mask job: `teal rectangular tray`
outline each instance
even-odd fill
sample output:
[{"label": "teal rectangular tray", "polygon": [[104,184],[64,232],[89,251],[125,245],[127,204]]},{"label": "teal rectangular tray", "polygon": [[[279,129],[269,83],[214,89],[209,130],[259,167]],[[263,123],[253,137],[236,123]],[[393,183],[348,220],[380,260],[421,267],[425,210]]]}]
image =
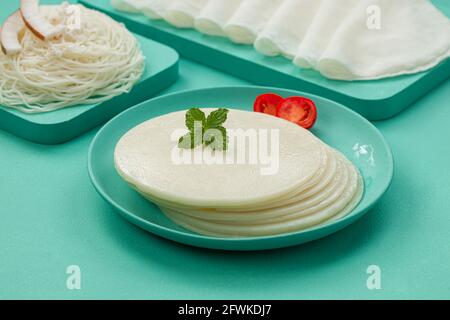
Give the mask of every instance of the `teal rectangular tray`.
[{"label": "teal rectangular tray", "polygon": [[[146,59],[146,70],[141,80],[129,93],[121,95],[110,100],[99,104],[76,106],[47,113],[37,114],[27,114],[0,106],[0,128],[22,138],[41,144],[58,144],[68,141],[101,124],[128,108],[149,99],[159,92],[173,84],[178,78],[178,63],[179,57],[176,51],[164,45],[144,37],[136,35]],[[0,21],[4,20],[8,14],[14,11],[13,5],[17,5],[17,1],[10,1],[10,6],[6,3],[1,3]]]},{"label": "teal rectangular tray", "polygon": [[[316,71],[299,69],[286,59],[281,57],[274,58],[263,56],[254,50],[251,46],[237,45],[225,39],[203,35],[193,30],[177,29],[161,21],[153,21],[140,14],[128,14],[115,10],[110,4],[110,0],[79,0],[84,5],[107,13],[115,19],[125,23],[132,31],[173,47],[182,55],[188,58],[258,84],[295,89],[312,93],[337,101],[351,108],[371,120],[379,120],[392,117],[406,108],[450,76],[450,59],[430,71],[418,74],[374,81],[347,82],[330,80],[323,77]],[[450,16],[450,2],[446,0],[434,0],[433,2],[448,16]]]}]

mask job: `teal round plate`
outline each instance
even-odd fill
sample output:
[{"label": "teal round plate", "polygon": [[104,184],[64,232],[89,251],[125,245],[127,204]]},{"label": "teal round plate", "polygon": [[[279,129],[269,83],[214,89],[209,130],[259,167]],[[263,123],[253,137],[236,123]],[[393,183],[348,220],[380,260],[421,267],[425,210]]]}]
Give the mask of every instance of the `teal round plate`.
[{"label": "teal round plate", "polygon": [[[262,250],[279,248],[297,245],[324,237],[344,228],[363,216],[382,196],[390,185],[393,175],[393,158],[390,148],[379,131],[368,121],[356,113],[337,103],[323,98],[300,92],[289,90],[259,87],[224,87],[187,91],[163,96],[140,104],[120,114],[104,126],[95,137],[90,147],[88,161],[89,174],[96,189],[105,200],[109,203],[125,218],[136,225],[156,235],[181,243],[198,247],[226,250]],[[325,142],[345,154],[360,170],[364,178],[365,192],[362,200],[357,207],[345,218],[302,231],[274,236],[238,238],[221,238],[199,235],[176,225],[161,212],[158,207],[142,197],[124,182],[117,173],[114,166],[114,151],[116,144],[123,135],[137,125],[149,119],[168,113],[188,109],[192,107],[224,107],[232,109],[252,110],[255,97],[266,92],[274,92],[286,97],[298,95],[308,97],[316,102],[318,109],[318,121],[312,132]]]}]

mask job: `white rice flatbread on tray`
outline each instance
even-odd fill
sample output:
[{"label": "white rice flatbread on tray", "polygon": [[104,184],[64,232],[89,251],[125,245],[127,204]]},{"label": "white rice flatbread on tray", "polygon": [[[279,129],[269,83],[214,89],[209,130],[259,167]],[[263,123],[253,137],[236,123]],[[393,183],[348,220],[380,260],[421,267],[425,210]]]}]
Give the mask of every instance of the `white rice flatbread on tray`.
[{"label": "white rice flatbread on tray", "polygon": [[382,79],[407,74],[412,74],[428,70],[450,57],[450,20],[443,14],[428,0],[274,0],[270,1],[250,0],[173,0],[162,2],[158,0],[113,0],[111,4],[119,10],[130,12],[141,12],[152,18],[158,19],[163,18],[174,26],[184,28],[195,28],[206,35],[225,36],[236,43],[252,45],[262,54],[270,56],[283,55],[300,68],[314,68],[327,78],[346,81]]}]

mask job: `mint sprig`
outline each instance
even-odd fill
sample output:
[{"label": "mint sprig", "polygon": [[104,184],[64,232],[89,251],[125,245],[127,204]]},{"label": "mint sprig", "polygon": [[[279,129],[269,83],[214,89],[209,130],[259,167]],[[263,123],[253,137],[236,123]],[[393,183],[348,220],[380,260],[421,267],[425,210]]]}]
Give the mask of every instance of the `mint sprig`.
[{"label": "mint sprig", "polygon": [[205,126],[206,121],[206,117],[204,113],[204,112],[197,108],[191,108],[186,114],[186,118],[185,123],[190,132],[194,132],[194,128],[195,122],[201,122],[202,128]]},{"label": "mint sprig", "polygon": [[206,120],[206,121],[205,125],[207,129],[212,129],[221,127],[226,121],[228,116],[229,110],[221,108],[217,110],[210,113]]},{"label": "mint sprig", "polygon": [[204,135],[204,144],[214,150],[227,150],[228,146],[228,138],[226,128],[222,127],[224,126],[219,126],[219,127],[211,129],[208,130]]},{"label": "mint sprig", "polygon": [[179,139],[178,147],[184,149],[193,149],[201,145],[212,148],[214,150],[227,150],[228,142],[227,129],[223,126],[227,119],[229,111],[230,110],[222,108],[212,112],[206,117],[205,113],[198,108],[191,108],[186,114],[185,124],[189,132]]}]

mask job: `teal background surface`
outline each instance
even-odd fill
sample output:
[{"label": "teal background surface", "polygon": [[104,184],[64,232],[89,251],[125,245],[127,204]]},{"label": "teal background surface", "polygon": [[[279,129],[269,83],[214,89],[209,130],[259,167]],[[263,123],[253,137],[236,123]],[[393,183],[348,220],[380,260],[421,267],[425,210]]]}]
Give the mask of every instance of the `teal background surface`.
[{"label": "teal background surface", "polygon": [[[288,249],[254,253],[233,253],[196,249],[166,241],[141,230],[122,219],[95,191],[89,180],[87,169],[87,152],[97,128],[70,142],[57,146],[44,146],[30,143],[0,130],[0,299],[31,298],[85,299],[90,298],[134,299],[237,298],[265,299],[274,298],[299,299],[335,298],[342,299],[372,299],[450,298],[450,125],[450,81],[447,81],[395,118],[375,123],[390,144],[395,158],[395,175],[392,186],[383,199],[362,219],[344,230],[319,241]],[[213,86],[248,84],[244,81],[183,59],[180,63],[180,80],[166,92]],[[382,289],[371,291],[366,288],[367,275],[366,270],[369,265],[378,265],[382,272]],[[81,290],[68,290],[66,286],[66,267],[77,264],[81,269]]]}]

